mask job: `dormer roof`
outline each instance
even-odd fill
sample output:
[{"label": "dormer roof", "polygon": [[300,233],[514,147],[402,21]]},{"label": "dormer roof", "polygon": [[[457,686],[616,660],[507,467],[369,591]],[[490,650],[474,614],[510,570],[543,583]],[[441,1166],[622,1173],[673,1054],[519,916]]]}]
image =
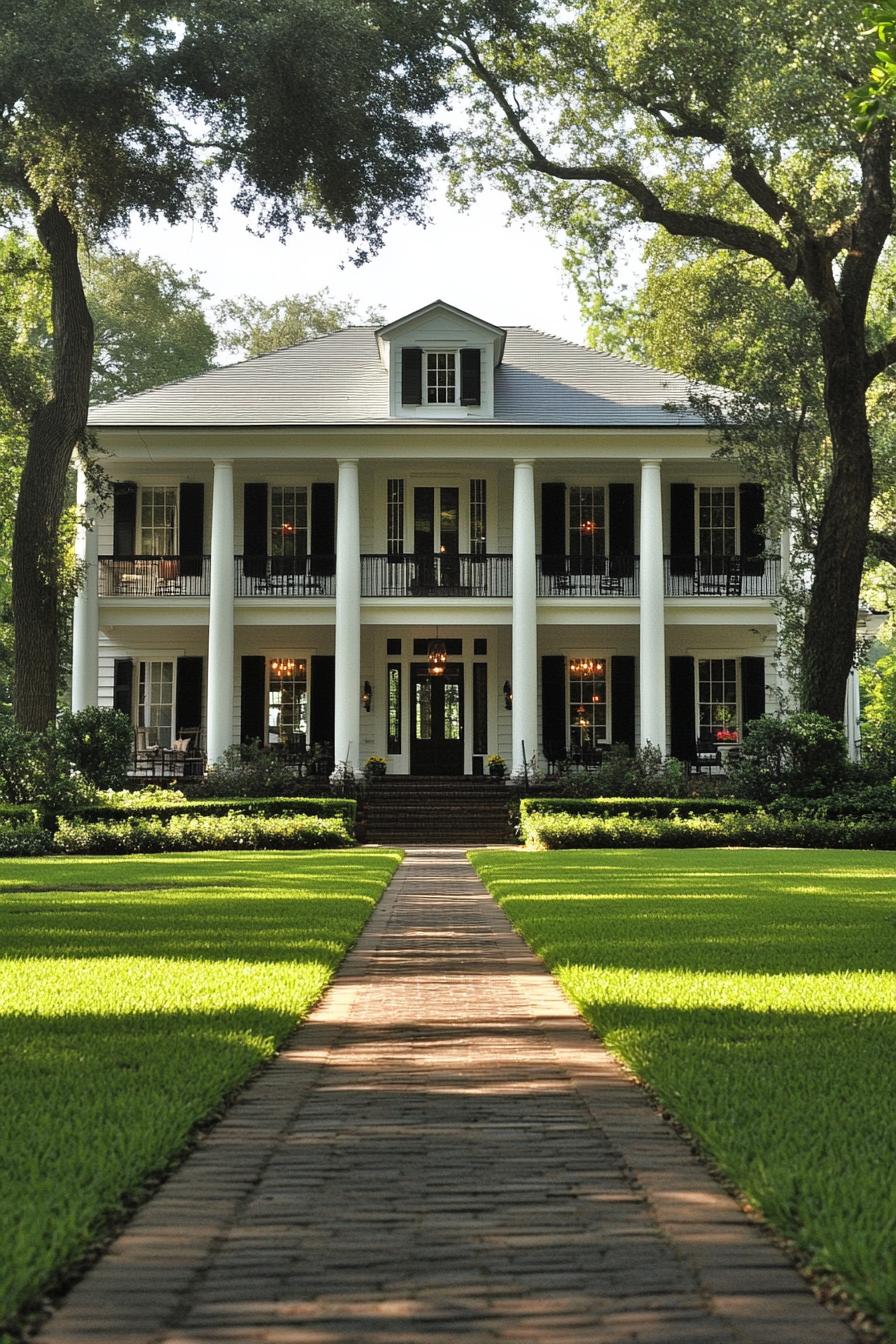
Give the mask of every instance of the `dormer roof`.
[{"label": "dormer roof", "polygon": [[506,330],[444,301],[439,299],[378,328],[376,332],[377,341],[382,358],[384,355],[384,345],[393,341],[409,328],[420,325],[421,320],[442,315],[461,320],[480,330],[484,339],[494,346],[494,367],[498,366],[503,358],[506,336]]}]

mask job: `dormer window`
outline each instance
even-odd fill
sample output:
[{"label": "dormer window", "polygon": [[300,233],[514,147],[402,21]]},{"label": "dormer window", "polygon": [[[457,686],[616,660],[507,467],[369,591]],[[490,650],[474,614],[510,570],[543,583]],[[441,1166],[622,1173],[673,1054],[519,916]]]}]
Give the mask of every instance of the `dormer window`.
[{"label": "dormer window", "polygon": [[416,347],[403,347],[401,351],[401,405],[406,406],[479,406],[481,402],[481,352],[479,348],[427,350]]}]

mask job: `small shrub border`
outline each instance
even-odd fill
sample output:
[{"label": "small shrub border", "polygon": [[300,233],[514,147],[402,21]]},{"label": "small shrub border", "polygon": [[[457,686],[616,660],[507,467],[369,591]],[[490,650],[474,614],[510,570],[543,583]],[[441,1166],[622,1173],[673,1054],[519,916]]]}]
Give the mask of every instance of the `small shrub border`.
[{"label": "small shrub border", "polygon": [[527,846],[534,849],[693,847],[729,846],[858,849],[896,849],[896,821],[833,819],[806,817],[775,817],[758,808],[749,814],[731,813],[711,816],[639,817],[623,814],[612,816],[576,815],[569,813],[530,813],[521,818],[521,837]]},{"label": "small shrub border", "polygon": [[190,815],[215,817],[238,813],[257,816],[272,816],[301,815],[338,818],[349,830],[354,826],[356,815],[356,802],[353,798],[313,797],[266,797],[191,799],[159,790],[119,794],[115,799],[80,806],[65,813],[66,819],[93,822],[122,820],[123,815],[162,818]]},{"label": "small shrub border", "polygon": [[615,797],[576,798],[564,797],[526,797],[520,803],[521,817],[535,813],[595,816],[610,816],[624,814],[634,817],[651,817],[691,816],[704,814],[745,813],[753,811],[756,805],[746,800],[723,798]]},{"label": "small shrub border", "polygon": [[49,855],[53,849],[53,836],[50,831],[32,820],[17,822],[0,821],[0,857],[34,857]]},{"label": "small shrub border", "polygon": [[56,851],[65,854],[129,854],[179,851],[340,848],[353,843],[342,818],[301,815],[265,816],[231,812],[224,815],[176,815],[163,819],[156,817],[133,817],[117,821],[61,818],[52,844]]}]

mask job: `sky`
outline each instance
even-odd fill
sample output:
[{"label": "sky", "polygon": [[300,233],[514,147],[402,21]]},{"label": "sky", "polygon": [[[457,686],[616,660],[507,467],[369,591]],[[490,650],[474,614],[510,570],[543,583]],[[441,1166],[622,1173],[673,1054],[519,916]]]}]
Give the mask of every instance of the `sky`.
[{"label": "sky", "polygon": [[570,340],[581,341],[585,331],[575,298],[562,271],[560,254],[535,226],[507,220],[506,204],[495,190],[485,191],[465,214],[457,211],[440,196],[432,202],[432,222],[427,228],[402,221],[391,228],[381,252],[361,268],[351,264],[349,247],[339,236],[311,228],[293,235],[283,244],[274,236],[259,238],[248,232],[243,216],[228,208],[222,209],[216,232],[195,223],[173,226],[135,222],[116,243],[145,255],[159,255],[179,269],[199,271],[216,300],[248,292],[268,303],[284,294],[329,288],[337,297],[354,296],[363,311],[374,306],[390,321],[440,298],[497,325],[529,325]]}]

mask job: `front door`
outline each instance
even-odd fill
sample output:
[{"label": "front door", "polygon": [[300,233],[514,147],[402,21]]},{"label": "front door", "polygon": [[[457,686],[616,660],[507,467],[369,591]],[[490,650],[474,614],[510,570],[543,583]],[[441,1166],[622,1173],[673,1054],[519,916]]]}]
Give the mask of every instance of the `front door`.
[{"label": "front door", "polygon": [[416,593],[421,594],[432,593],[444,588],[456,587],[459,581],[459,492],[457,487],[416,487],[414,491],[414,551],[416,566]]},{"label": "front door", "polygon": [[412,774],[443,775],[462,775],[464,766],[463,719],[463,664],[449,663],[442,677],[430,677],[426,663],[411,665],[412,697],[410,770]]}]

